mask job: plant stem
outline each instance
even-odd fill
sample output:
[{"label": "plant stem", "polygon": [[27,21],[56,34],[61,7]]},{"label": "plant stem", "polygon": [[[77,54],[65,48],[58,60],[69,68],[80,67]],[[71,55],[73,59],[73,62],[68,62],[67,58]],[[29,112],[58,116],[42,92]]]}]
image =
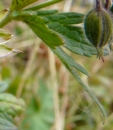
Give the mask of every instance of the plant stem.
[{"label": "plant stem", "polygon": [[99,11],[102,9],[102,2],[100,0],[96,0],[96,10]]},{"label": "plant stem", "polygon": [[[34,11],[48,6],[55,4],[64,0],[49,0],[49,1],[42,3],[36,6],[25,9],[26,10],[34,10]],[[4,27],[4,26],[10,22],[13,18],[12,16],[12,12],[10,10],[6,15],[0,22],[0,28]]]},{"label": "plant stem", "polygon": [[64,0],[50,0],[46,2],[44,2],[36,6],[25,9],[23,10],[35,10],[33,11],[38,10],[45,7],[55,4]]},{"label": "plant stem", "polygon": [[55,57],[53,53],[52,54],[51,50],[48,50],[49,56],[49,64],[51,76],[50,79],[51,77],[51,85],[53,89],[53,93],[54,105],[55,119],[55,130],[62,130],[61,123],[61,116],[59,102],[59,93],[58,88],[59,90],[58,86],[57,75],[56,73],[57,69],[56,71],[55,61]]},{"label": "plant stem", "polygon": [[106,0],[105,9],[107,9],[108,10],[111,3],[111,0]]},{"label": "plant stem", "polygon": [[69,12],[72,4],[73,0],[65,0],[65,2],[63,12]]},{"label": "plant stem", "polygon": [[[21,81],[17,90],[17,91],[16,95],[19,99],[23,91],[25,83],[27,79],[33,71],[33,68],[32,67],[36,56],[37,52],[39,48],[39,45],[37,45],[37,42],[36,42],[32,52],[30,56],[27,64],[22,76],[20,77],[22,77],[21,80]],[[32,71],[31,69],[32,68]],[[31,70],[31,71],[30,72],[30,70]]]},{"label": "plant stem", "polygon": [[4,27],[5,25],[9,23],[12,19],[13,18],[11,12],[9,11],[6,15],[0,22],[0,28]]}]

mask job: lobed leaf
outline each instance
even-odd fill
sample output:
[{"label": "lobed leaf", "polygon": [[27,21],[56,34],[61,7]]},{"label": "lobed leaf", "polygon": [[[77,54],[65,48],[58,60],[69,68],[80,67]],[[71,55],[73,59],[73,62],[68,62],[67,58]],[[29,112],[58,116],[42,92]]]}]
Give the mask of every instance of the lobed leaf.
[{"label": "lobed leaf", "polygon": [[[61,38],[60,34],[51,29],[50,30],[46,24],[45,25],[45,20],[41,17],[37,17],[37,13],[33,12],[33,11],[31,12],[27,11],[29,12],[24,11],[24,12],[19,13],[21,14],[17,14],[15,15],[14,13],[15,18],[18,18],[22,20],[32,28],[32,29],[45,43],[52,48],[55,48],[55,46],[63,45],[64,43],[63,39]],[[56,14],[56,11],[55,12]]]},{"label": "lobed leaf", "polygon": [[0,38],[5,39],[3,40],[7,40],[11,39],[12,35],[13,34],[6,33],[4,30],[0,29]]},{"label": "lobed leaf", "polygon": [[22,51],[15,50],[12,48],[4,44],[3,44],[1,45],[0,46],[0,58],[3,57],[7,56],[13,53],[18,53]]},{"label": "lobed leaf", "polygon": [[25,108],[25,104],[23,100],[22,99],[18,99],[12,95],[7,93],[1,93],[0,96],[0,112],[3,113],[4,113],[4,112],[13,117],[14,117],[21,114],[24,110]]},{"label": "lobed leaf", "polygon": [[13,123],[12,119],[8,114],[4,113],[0,113],[0,129],[3,130],[17,130],[17,128]]},{"label": "lobed leaf", "polygon": [[[85,36],[82,27],[76,26],[71,25],[81,23],[83,22],[84,16],[83,14],[75,13],[59,13],[55,10],[51,10],[47,11],[43,10],[41,10],[36,12],[34,11],[25,11],[18,13],[18,15],[14,17],[19,19],[22,20],[28,24],[39,37],[47,44],[51,47],[54,48],[54,46],[56,46],[61,45],[65,43],[65,45],[64,46],[69,50],[76,54],[82,55],[90,57],[97,54],[96,50],[85,38]],[[55,41],[54,43],[49,40],[52,38],[53,38],[52,40],[56,41],[53,37],[53,34],[50,35],[49,30],[52,34],[52,31],[57,34],[60,39],[61,42],[60,43],[58,38],[57,43]],[[43,37],[45,36],[46,38]],[[46,27],[46,31],[45,29]],[[46,39],[48,40],[45,40]]]},{"label": "lobed leaf", "polygon": [[53,49],[53,51],[59,58],[65,66],[69,71],[75,78],[83,88],[91,97],[97,105],[102,113],[102,114],[104,118],[104,122],[106,117],[106,112],[105,112],[103,107],[99,101],[95,96],[88,88],[82,81],[76,70],[75,63],[74,62],[72,63],[69,61],[67,60],[71,59],[73,62],[73,59],[66,54],[60,47],[57,47],[57,49]]},{"label": "lobed leaf", "polygon": [[82,27],[71,25],[74,24],[78,24],[83,22],[84,16],[84,15],[77,13],[57,13],[53,11],[53,13],[47,13],[43,11],[41,16],[41,10],[39,13],[37,10],[37,13],[33,11],[24,11],[19,13],[18,14],[15,18],[25,22],[35,33],[38,36],[46,43],[59,58],[66,67],[75,78],[80,84],[83,88],[92,98],[98,106],[100,109],[104,117],[106,116],[106,113],[105,113],[103,108],[98,100],[94,95],[87,87],[82,81],[79,76],[77,72],[77,70],[87,75],[88,75],[88,73],[82,66],[77,63],[58,46],[58,45],[62,45],[65,42],[64,47],[77,54],[83,55],[85,56],[89,56],[89,57],[97,53],[95,49],[85,38]]},{"label": "lobed leaf", "polygon": [[16,50],[15,50],[12,48],[6,45],[7,42],[8,44],[8,41],[12,38],[12,34],[6,33],[4,30],[0,29],[0,57],[4,57],[12,53],[17,53],[22,51]]}]

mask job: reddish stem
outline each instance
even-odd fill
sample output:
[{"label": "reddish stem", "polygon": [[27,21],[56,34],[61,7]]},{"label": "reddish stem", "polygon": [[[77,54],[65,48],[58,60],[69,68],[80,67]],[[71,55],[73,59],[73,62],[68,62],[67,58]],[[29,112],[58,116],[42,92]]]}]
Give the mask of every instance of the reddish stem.
[{"label": "reddish stem", "polygon": [[106,0],[105,9],[108,10],[108,8],[109,10],[110,0]]},{"label": "reddish stem", "polygon": [[96,0],[96,8],[99,12],[102,8],[102,2],[100,0]]}]

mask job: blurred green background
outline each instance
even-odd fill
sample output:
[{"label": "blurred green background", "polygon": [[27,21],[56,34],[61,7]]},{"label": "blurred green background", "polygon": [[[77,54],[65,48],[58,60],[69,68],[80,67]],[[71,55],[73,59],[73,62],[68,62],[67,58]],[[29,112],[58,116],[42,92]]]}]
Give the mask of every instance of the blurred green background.
[{"label": "blurred green background", "polygon": [[[90,78],[80,73],[82,79],[87,86],[89,86],[101,103],[105,109],[107,113],[107,117],[104,126],[103,123],[103,119],[101,113],[98,108],[89,96],[81,87],[66,69],[59,60],[37,36],[33,33],[31,29],[21,22],[13,22],[4,27],[8,32],[13,34],[12,40],[10,40],[8,44],[16,49],[22,50],[24,53],[15,54],[0,59],[0,67],[1,74],[0,79],[8,82],[9,86],[7,92],[11,93],[17,97],[20,97],[24,99],[26,103],[26,109],[24,114],[20,117],[15,118],[15,123],[19,128],[19,130],[74,130],[113,130],[113,113],[112,115],[113,107],[113,57],[113,53],[105,57],[105,61],[104,63],[96,58],[96,56],[89,58],[83,56],[75,55],[69,52],[72,57],[79,63],[85,67],[90,73]],[[64,0],[63,2],[47,8],[45,9],[57,9],[61,11],[71,11],[86,14],[87,11],[93,7],[92,1],[88,0]],[[0,10],[4,9],[9,7],[11,0],[0,0]],[[39,0],[40,3],[46,0]]]}]

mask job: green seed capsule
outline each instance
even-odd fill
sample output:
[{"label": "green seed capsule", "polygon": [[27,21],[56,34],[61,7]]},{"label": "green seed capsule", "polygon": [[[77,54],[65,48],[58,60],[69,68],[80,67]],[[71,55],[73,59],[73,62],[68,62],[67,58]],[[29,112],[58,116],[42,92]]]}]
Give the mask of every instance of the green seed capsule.
[{"label": "green seed capsule", "polygon": [[103,48],[111,39],[113,33],[112,26],[112,21],[110,16],[107,11],[103,9],[99,10],[98,11],[95,7],[95,9],[93,9],[87,14],[85,19],[84,24],[85,33],[88,39],[91,43],[92,44],[94,45],[97,50],[98,55],[97,53],[97,55],[100,59],[100,56],[104,62],[103,53]]}]

